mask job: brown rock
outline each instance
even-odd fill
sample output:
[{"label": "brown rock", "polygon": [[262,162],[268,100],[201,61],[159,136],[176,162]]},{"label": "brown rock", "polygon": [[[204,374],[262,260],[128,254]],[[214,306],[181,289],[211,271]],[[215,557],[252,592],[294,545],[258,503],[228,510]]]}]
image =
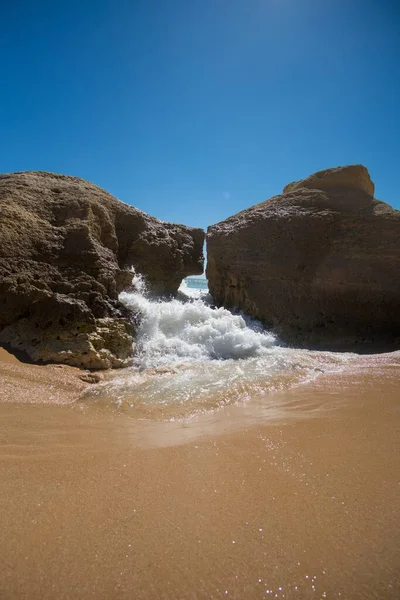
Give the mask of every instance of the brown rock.
[{"label": "brown rock", "polygon": [[242,310],[272,328],[286,341],[319,346],[400,342],[400,212],[373,197],[374,186],[365,167],[357,165],[322,171],[303,180],[286,186],[283,194],[245,210],[209,228],[207,238],[208,267],[207,274],[210,291],[217,305]]},{"label": "brown rock", "polygon": [[85,382],[91,384],[95,384],[99,383],[102,379],[100,374],[96,373],[92,373],[88,372],[90,373],[84,373],[80,375],[79,374],[79,379]]},{"label": "brown rock", "polygon": [[283,190],[284,194],[295,191],[302,188],[312,189],[329,190],[336,188],[344,188],[348,190],[352,189],[366,194],[369,196],[374,196],[374,185],[370,177],[368,170],[362,165],[350,165],[319,171],[300,181],[286,185]]},{"label": "brown rock", "polygon": [[133,328],[130,313],[118,300],[119,293],[130,286],[133,275],[132,268],[145,276],[151,289],[161,294],[175,294],[183,278],[190,274],[200,274],[203,269],[202,247],[205,233],[201,230],[161,222],[118,200],[100,188],[79,178],[42,172],[24,172],[0,175],[0,342],[26,352],[33,360],[43,362],[59,362],[96,369],[125,366],[130,363],[133,350]]}]

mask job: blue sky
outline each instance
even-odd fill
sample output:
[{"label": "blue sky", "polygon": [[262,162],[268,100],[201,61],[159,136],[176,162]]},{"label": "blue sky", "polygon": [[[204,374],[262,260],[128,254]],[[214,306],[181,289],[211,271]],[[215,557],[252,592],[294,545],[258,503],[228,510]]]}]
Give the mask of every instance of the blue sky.
[{"label": "blue sky", "polygon": [[81,176],[105,188],[119,198],[159,218],[204,227],[281,191],[285,184],[317,170],[341,164],[364,163],[376,184],[376,196],[400,208],[398,173],[400,158],[400,4],[397,0],[112,0],[1,0],[0,45],[1,72],[0,103],[0,171],[7,172],[21,170],[46,170]]}]

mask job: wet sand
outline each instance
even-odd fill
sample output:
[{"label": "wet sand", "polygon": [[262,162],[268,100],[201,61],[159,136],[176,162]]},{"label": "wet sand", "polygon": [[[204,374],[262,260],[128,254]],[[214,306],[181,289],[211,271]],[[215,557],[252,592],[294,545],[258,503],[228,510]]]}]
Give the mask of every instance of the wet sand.
[{"label": "wet sand", "polygon": [[81,378],[88,374],[84,371],[63,365],[50,365],[42,366],[23,363],[12,354],[0,347],[0,402],[17,403],[60,405],[73,403],[79,395],[87,388],[87,384]]},{"label": "wet sand", "polygon": [[[81,404],[54,405],[29,402],[28,370],[43,369],[30,383],[31,397],[37,399],[37,385],[41,386],[42,401],[55,369],[2,363],[0,371],[2,393],[10,364],[14,369],[14,392],[19,372],[24,403],[0,403],[0,598],[64,599],[71,598],[199,599],[218,598],[305,598],[396,599],[400,597],[399,447],[400,399],[400,357],[383,356],[361,358],[357,369],[343,375],[323,375],[315,382],[275,395],[276,403],[291,409],[270,420],[256,401],[200,417],[167,423],[134,420],[116,412],[94,410]],[[60,369],[64,376],[59,395],[70,402],[79,395],[83,384],[72,372]]]}]

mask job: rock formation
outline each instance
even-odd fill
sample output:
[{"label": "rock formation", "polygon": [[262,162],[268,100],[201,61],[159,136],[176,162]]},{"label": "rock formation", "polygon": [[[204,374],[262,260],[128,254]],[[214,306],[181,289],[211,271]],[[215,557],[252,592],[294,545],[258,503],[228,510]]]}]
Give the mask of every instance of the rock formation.
[{"label": "rock formation", "polygon": [[204,231],[162,222],[118,200],[100,188],[79,178],[43,172],[23,172],[0,175],[0,343],[25,352],[36,362],[59,362],[95,369],[125,366],[130,363],[133,350],[133,325],[128,311],[118,300],[118,294],[132,283],[132,269],[143,274],[154,291],[161,294],[175,294],[184,276],[202,274]]},{"label": "rock formation", "polygon": [[319,346],[343,346],[355,344],[400,343],[400,212],[373,197],[374,187],[366,168],[358,164],[318,172],[303,180],[285,186],[283,193],[243,211],[207,229],[207,274],[210,291],[217,305],[238,309],[260,320],[287,342]]}]

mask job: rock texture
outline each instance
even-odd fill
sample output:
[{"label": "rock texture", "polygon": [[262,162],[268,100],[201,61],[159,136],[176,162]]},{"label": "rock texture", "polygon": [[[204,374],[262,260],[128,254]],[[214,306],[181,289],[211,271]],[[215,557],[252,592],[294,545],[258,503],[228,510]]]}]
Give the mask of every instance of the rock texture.
[{"label": "rock texture", "polygon": [[373,197],[374,187],[366,168],[359,164],[317,172],[304,180],[286,185],[282,194],[243,211],[208,229],[207,242],[208,267],[207,274],[210,291],[217,305],[242,310],[275,330],[282,339],[291,343],[319,346],[343,346],[355,344],[400,343],[400,212]]},{"label": "rock texture", "polygon": [[0,175],[0,343],[25,352],[36,362],[59,362],[95,369],[125,366],[130,363],[133,350],[133,326],[128,310],[118,302],[118,294],[132,283],[133,270],[144,274],[151,289],[160,294],[176,293],[182,279],[190,274],[201,274],[203,270],[203,248],[204,234],[202,230],[161,222],[118,200],[100,188],[79,178],[43,172],[23,172]]}]

